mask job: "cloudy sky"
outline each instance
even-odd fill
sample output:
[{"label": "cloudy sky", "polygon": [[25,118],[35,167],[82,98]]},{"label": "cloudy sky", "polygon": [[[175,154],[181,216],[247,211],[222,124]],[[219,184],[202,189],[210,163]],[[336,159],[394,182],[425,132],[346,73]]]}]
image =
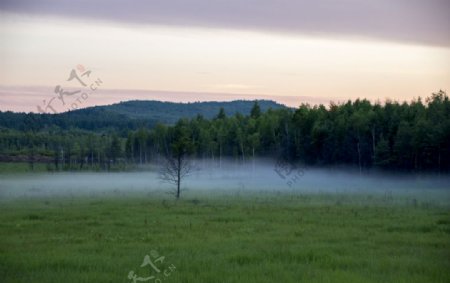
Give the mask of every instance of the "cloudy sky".
[{"label": "cloudy sky", "polygon": [[[48,0],[0,0],[0,110],[37,111],[37,105],[45,105],[57,95],[54,90],[57,85],[69,92],[80,92],[67,97],[66,105],[62,105],[61,100],[55,100],[53,107],[59,112],[72,108],[111,103],[133,99],[154,99],[170,101],[223,100],[263,98],[276,100],[294,107],[305,101],[314,104],[358,98],[408,100],[450,87],[450,0],[382,0],[372,1],[350,0],[155,0],[151,1],[109,0],[90,1]],[[86,86],[74,79],[68,80],[73,69]],[[97,79],[102,83],[89,88]],[[78,102],[72,103],[78,96]]]}]

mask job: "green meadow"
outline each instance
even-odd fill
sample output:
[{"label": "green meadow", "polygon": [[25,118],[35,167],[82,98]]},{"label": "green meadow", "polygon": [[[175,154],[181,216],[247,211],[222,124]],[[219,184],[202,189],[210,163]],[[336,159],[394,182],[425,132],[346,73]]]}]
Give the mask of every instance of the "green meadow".
[{"label": "green meadow", "polygon": [[[131,270],[145,282],[326,282],[450,282],[450,211],[448,207],[433,203],[406,199],[391,199],[381,195],[297,194],[278,194],[272,193],[239,195],[215,193],[209,194],[187,194],[177,201],[167,196],[140,195],[124,197],[31,198],[0,201],[0,282],[133,282],[128,276]],[[155,268],[148,264],[141,267],[147,254]]]}]

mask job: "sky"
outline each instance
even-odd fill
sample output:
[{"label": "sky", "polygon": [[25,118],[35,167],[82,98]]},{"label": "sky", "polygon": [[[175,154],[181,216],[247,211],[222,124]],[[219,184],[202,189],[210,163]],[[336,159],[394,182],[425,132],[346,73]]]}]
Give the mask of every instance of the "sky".
[{"label": "sky", "polygon": [[341,0],[294,1],[290,0],[168,0],[138,1],[114,0],[80,1],[58,0],[0,0],[0,110],[44,112],[58,112],[96,105],[104,105],[133,99],[184,102],[244,99],[270,99],[294,107],[302,103],[325,104],[359,98],[366,98],[373,101],[389,99],[404,101],[427,96],[441,89],[448,91],[450,84],[450,0],[379,0],[375,1]]}]

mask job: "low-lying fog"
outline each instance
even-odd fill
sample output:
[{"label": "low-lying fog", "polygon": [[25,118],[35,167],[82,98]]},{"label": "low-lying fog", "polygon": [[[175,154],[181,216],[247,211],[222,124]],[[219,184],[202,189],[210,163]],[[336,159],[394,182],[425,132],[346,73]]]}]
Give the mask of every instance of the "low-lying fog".
[{"label": "low-lying fog", "polygon": [[[229,192],[235,194],[250,192],[311,193],[336,193],[406,195],[417,198],[431,196],[443,203],[450,204],[450,176],[426,175],[397,175],[372,172],[360,174],[358,170],[304,168],[300,167],[295,168],[287,163],[271,161],[260,161],[254,164],[250,162],[244,165],[233,162],[222,162],[222,165],[202,162],[195,162],[196,169],[182,183],[183,193],[200,192],[205,193],[222,192]],[[133,193],[160,193],[171,190],[174,186],[160,180],[158,170],[153,171],[123,172],[71,172],[49,173],[16,174],[0,175],[0,199],[7,199],[38,197],[67,196],[85,195],[89,196],[110,195],[124,196]]]}]

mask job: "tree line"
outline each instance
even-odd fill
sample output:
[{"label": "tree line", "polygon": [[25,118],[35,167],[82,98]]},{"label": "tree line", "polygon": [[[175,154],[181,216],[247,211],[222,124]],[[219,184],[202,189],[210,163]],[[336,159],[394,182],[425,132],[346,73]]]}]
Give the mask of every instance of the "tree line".
[{"label": "tree line", "polygon": [[262,112],[256,101],[249,115],[235,114],[228,117],[222,108],[213,119],[207,119],[200,115],[190,119],[181,119],[174,125],[158,124],[152,127],[142,127],[136,130],[111,129],[99,132],[76,129],[63,130],[58,128],[39,130],[25,127],[21,130],[3,128],[0,132],[0,159],[11,161],[44,162],[52,164],[55,169],[80,169],[87,168],[108,169],[112,167],[160,162],[161,157],[169,155],[180,138],[180,132],[189,149],[190,158],[209,159],[220,164],[225,157],[244,163],[259,157],[281,158],[291,162],[298,162],[313,166],[334,166],[345,165],[354,166],[363,171],[373,168],[378,168],[394,171],[407,171],[414,172],[429,171],[450,173],[450,102],[445,92],[440,91],[423,100],[419,98],[409,103],[401,103],[389,100],[382,103],[372,103],[364,98],[337,104],[331,103],[328,108],[323,105],[312,106],[304,103],[296,109],[272,109]]}]

